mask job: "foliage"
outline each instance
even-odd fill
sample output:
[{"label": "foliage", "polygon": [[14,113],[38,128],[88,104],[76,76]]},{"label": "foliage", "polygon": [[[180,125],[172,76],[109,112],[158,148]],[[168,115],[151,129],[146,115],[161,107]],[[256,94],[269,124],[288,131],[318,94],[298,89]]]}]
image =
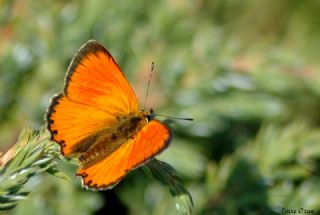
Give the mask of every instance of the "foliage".
[{"label": "foliage", "polygon": [[[41,135],[29,128],[23,131],[17,143],[5,154],[1,156],[0,179],[0,210],[9,209],[15,207],[18,201],[24,199],[29,194],[30,190],[25,190],[24,187],[25,183],[32,177],[42,172],[47,172],[59,177],[65,178],[64,174],[57,169],[54,159],[59,156],[59,152],[57,149],[56,144],[49,142],[48,135]],[[43,130],[41,133],[45,133]]]},{"label": "foliage", "polygon": [[[39,127],[43,125],[43,117],[50,97],[62,88],[64,75],[69,62],[76,50],[89,39],[93,38],[104,44],[115,57],[133,85],[141,103],[144,97],[151,62],[155,61],[155,70],[151,84],[147,106],[155,109],[156,113],[195,118],[194,122],[175,121],[171,126],[174,137],[171,146],[157,158],[175,167],[194,200],[194,214],[263,214],[282,213],[282,209],[296,209],[301,207],[312,210],[319,210],[319,156],[320,90],[319,55],[320,45],[319,12],[320,6],[317,1],[255,1],[251,0],[183,1],[152,1],[142,0],[127,2],[95,0],[89,1],[44,1],[19,0],[0,2],[0,122],[1,150],[4,151],[12,145],[20,128],[30,123]],[[111,191],[96,193],[80,190],[79,182],[73,176],[74,168],[62,161],[58,166],[73,180],[67,181],[41,175],[33,178],[46,181],[32,188],[33,193],[9,213],[16,214],[23,211],[33,215],[38,213],[66,214],[72,210],[84,214],[97,214],[122,212],[133,214],[177,214],[175,203],[167,190],[137,171],[133,171]],[[62,198],[68,209],[59,208],[58,198]],[[44,202],[41,210],[39,199]]]}]

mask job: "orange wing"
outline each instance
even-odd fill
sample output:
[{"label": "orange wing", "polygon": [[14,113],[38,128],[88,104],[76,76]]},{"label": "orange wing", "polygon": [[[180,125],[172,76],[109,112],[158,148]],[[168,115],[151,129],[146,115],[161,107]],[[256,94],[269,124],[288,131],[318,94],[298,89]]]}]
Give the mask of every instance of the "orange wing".
[{"label": "orange wing", "polygon": [[107,157],[92,166],[82,168],[77,173],[77,175],[82,177],[83,183],[87,188],[94,189],[109,189],[116,185],[129,171],[143,164],[166,148],[169,144],[171,140],[171,134],[168,128],[157,120],[152,120],[145,126],[131,139],[124,143],[115,151]]},{"label": "orange wing", "polygon": [[119,67],[109,52],[102,46],[95,41],[88,41],[78,52],[73,59],[69,67],[65,80],[65,84],[64,91],[53,98],[49,107],[46,120],[47,120],[48,128],[51,133],[51,139],[57,142],[61,145],[61,151],[66,156],[72,154],[74,145],[93,134],[112,126],[117,121],[117,117],[138,112],[138,102],[133,90]]}]

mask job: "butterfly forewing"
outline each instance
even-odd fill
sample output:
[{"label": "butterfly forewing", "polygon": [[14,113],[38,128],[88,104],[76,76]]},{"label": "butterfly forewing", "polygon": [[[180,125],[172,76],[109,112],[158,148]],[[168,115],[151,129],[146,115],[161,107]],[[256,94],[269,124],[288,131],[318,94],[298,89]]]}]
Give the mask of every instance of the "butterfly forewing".
[{"label": "butterfly forewing", "polygon": [[135,95],[124,75],[112,57],[106,49],[94,41],[90,41],[81,48],[73,59],[69,67],[66,77],[65,88],[62,93],[53,98],[47,114],[47,118],[48,128],[52,135],[52,139],[62,145],[62,151],[64,155],[69,155],[73,153],[72,148],[82,140],[115,125],[119,116],[125,115],[138,112],[138,103]]}]

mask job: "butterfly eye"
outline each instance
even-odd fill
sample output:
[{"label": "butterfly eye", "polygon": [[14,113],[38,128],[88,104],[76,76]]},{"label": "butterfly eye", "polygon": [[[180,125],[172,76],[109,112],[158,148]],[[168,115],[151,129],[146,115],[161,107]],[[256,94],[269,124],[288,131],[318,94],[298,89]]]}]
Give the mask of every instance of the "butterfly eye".
[{"label": "butterfly eye", "polygon": [[147,115],[146,118],[147,121],[149,122],[151,119],[151,115]]},{"label": "butterfly eye", "polygon": [[154,111],[150,112],[151,113],[147,115],[146,118],[148,122],[154,119],[155,117],[154,113],[152,112]]}]

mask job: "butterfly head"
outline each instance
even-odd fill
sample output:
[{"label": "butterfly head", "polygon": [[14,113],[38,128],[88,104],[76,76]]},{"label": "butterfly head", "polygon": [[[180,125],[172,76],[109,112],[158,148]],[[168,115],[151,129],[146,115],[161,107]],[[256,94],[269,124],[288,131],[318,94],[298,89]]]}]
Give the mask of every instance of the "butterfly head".
[{"label": "butterfly head", "polygon": [[142,110],[140,112],[141,115],[149,122],[155,118],[154,111],[153,109],[150,109],[150,111]]}]

